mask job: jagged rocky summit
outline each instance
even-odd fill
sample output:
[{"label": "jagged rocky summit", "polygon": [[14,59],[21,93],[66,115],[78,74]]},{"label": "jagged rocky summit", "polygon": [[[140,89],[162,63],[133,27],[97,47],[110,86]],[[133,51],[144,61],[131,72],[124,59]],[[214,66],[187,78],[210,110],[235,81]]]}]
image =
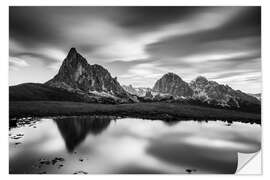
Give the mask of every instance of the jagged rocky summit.
[{"label": "jagged rocky summit", "polygon": [[[251,107],[255,107],[258,109],[255,111],[259,111],[260,103],[258,99],[239,90],[234,90],[229,86],[220,84],[214,81],[210,81],[205,78],[206,77],[200,76],[194,80],[189,83],[184,81],[177,75],[173,73],[167,73],[160,78],[155,84],[152,90],[153,95],[153,100],[162,100],[166,99],[170,101],[178,100],[182,100],[186,101],[195,100],[200,102],[218,106],[234,108],[241,108],[248,109]],[[171,95],[172,97],[168,96]]]},{"label": "jagged rocky summit", "polygon": [[185,97],[190,97],[193,95],[193,91],[189,86],[189,84],[184,81],[177,75],[173,73],[168,73],[164,75],[154,84],[153,91],[156,92],[162,93],[166,93],[170,94],[174,96]]},{"label": "jagged rocky summit", "polygon": [[259,104],[260,104],[260,101],[256,98],[245,93],[239,90],[235,90],[233,89],[229,86],[220,84],[214,81],[210,81],[205,78],[206,77],[200,76],[194,80],[190,82],[190,86],[193,90],[194,94],[193,95],[194,98],[197,98],[203,101],[211,101],[215,100],[219,105],[226,106],[240,107],[242,103]]},{"label": "jagged rocky summit", "polygon": [[106,97],[128,99],[132,98],[122,87],[117,80],[117,77],[113,78],[107,69],[106,69],[101,66],[96,64],[92,65],[88,64],[87,60],[83,56],[79,54],[75,48],[71,48],[67,56],[64,60],[57,74],[52,79],[45,83],[47,85],[53,87],[61,88],[70,91],[81,93],[85,95],[108,96]]}]

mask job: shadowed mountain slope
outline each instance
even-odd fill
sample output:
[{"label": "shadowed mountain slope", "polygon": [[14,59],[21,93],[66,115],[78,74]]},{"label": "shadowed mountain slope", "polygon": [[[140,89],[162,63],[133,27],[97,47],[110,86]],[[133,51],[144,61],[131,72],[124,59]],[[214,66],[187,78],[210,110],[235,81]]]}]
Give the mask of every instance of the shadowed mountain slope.
[{"label": "shadowed mountain slope", "polygon": [[66,89],[70,91],[74,91],[91,92],[104,92],[114,96],[127,98],[129,96],[126,92],[121,86],[117,80],[117,78],[112,78],[110,73],[106,69],[101,66],[96,64],[92,65],[88,64],[87,60],[77,52],[75,48],[71,48],[67,56],[63,62],[56,76],[52,79],[45,83],[45,84],[50,86],[55,87]]}]

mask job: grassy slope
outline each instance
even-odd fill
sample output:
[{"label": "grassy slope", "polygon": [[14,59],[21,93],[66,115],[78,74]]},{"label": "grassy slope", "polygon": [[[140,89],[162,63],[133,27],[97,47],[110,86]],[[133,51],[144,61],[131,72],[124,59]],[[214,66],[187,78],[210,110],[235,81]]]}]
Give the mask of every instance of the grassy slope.
[{"label": "grassy slope", "polygon": [[124,116],[143,118],[152,119],[175,120],[187,119],[210,120],[225,120],[232,121],[253,122],[260,123],[260,114],[256,114],[236,111],[211,108],[192,105],[186,105],[163,103],[145,103],[123,104],[114,105],[104,104],[93,104],[77,102],[51,101],[10,101],[10,118],[14,117],[35,116],[47,116],[70,115],[85,115],[102,114]]},{"label": "grassy slope", "polygon": [[26,83],[18,85],[9,87],[9,97],[10,101],[68,101],[81,102],[84,100],[80,96],[74,93],[69,92],[58,88],[54,88],[43,84],[35,83]]}]

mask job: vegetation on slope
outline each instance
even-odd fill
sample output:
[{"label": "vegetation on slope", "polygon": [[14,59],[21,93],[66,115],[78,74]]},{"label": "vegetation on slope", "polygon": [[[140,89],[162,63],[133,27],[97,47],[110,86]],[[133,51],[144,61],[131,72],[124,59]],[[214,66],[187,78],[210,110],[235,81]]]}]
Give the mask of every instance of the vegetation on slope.
[{"label": "vegetation on slope", "polygon": [[147,119],[156,119],[172,121],[177,120],[183,120],[187,119],[198,120],[213,120],[236,121],[257,123],[260,124],[261,118],[260,114],[249,113],[230,110],[220,109],[191,105],[168,103],[144,103],[122,104],[111,105],[109,104],[96,104],[76,102],[52,101],[26,101],[22,102],[18,101],[10,102],[10,118],[19,117],[37,116],[40,117],[44,116],[83,115],[111,115],[127,117],[135,117]]}]

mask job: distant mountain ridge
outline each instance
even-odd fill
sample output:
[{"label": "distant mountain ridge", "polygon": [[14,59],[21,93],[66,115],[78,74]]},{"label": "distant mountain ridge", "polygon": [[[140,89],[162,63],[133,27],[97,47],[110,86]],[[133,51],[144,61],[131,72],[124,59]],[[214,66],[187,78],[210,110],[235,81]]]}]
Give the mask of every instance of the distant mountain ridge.
[{"label": "distant mountain ridge", "polygon": [[152,89],[150,88],[138,87],[134,87],[131,85],[126,86],[128,85],[122,85],[122,86],[125,90],[126,91],[130,93],[131,94],[136,95],[140,97],[144,97],[148,91],[152,91]]},{"label": "distant mountain ridge", "polygon": [[220,84],[214,81],[210,81],[205,78],[206,77],[200,76],[194,80],[190,82],[190,86],[193,90],[194,92],[193,97],[205,101],[216,101],[216,103],[222,106],[227,106],[240,107],[242,103],[260,104],[260,101],[256,98],[245,93],[239,90],[235,90],[233,89],[229,86]]},{"label": "distant mountain ridge", "polygon": [[28,83],[10,87],[10,101],[17,101],[38,100],[67,101],[78,101],[96,103],[130,103],[142,101],[157,102],[161,101],[172,102],[191,103],[189,102],[200,104],[205,103],[217,106],[233,108],[242,108],[249,109],[254,107],[254,104],[258,110],[260,108],[260,100],[253,96],[232,88],[227,85],[223,85],[216,82],[207,80],[205,77],[200,76],[189,83],[186,82],[176,74],[170,72],[170,73],[165,74],[154,84],[153,88],[133,87],[132,85],[126,86],[125,85],[121,86],[116,77],[112,77],[108,70],[97,64],[90,65],[84,57],[78,53],[75,48],[71,48],[63,62],[57,74],[50,80],[43,84],[32,83]]},{"label": "distant mountain ridge", "polygon": [[[154,101],[160,101],[164,100],[169,101],[180,100],[185,101],[189,100],[193,101],[194,100],[209,104],[216,106],[235,108],[240,108],[255,105],[260,105],[260,100],[251,95],[245,93],[239,90],[234,90],[229,86],[220,84],[214,81],[208,81],[204,76],[199,76],[195,79],[188,83],[181,79],[177,74],[171,73],[167,73],[157,80],[153,88],[152,89],[148,88],[145,92],[140,95],[140,97],[145,97],[149,102],[150,98]],[[130,93],[135,95],[139,94],[137,88],[133,88],[131,85],[123,88]],[[147,92],[147,97],[145,96]]]}]

